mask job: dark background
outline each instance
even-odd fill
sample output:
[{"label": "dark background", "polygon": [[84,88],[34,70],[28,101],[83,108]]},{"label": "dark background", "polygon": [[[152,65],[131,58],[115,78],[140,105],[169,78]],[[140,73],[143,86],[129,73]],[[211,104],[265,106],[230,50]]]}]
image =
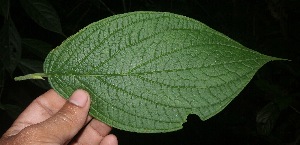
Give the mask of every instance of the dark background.
[{"label": "dark background", "polygon": [[46,82],[28,81],[14,82],[13,77],[34,72],[42,72],[42,63],[47,53],[64,40],[85,26],[91,23],[115,14],[133,11],[166,11],[187,16],[196,19],[221,32],[248,47],[264,54],[288,59],[292,61],[279,61],[271,62],[261,68],[242,92],[221,112],[207,121],[202,121],[196,116],[190,115],[182,130],[169,133],[149,134],[132,133],[113,129],[112,133],[116,134],[120,145],[138,144],[185,145],[190,145],[194,144],[205,145],[217,144],[222,145],[228,144],[247,145],[300,145],[300,105],[299,80],[300,72],[299,67],[300,43],[300,0],[294,0],[164,0],[48,0],[47,6],[53,8],[49,15],[56,15],[59,19],[59,28],[53,29],[43,27],[37,20],[42,19],[25,9],[33,0],[9,0],[0,0],[1,15],[0,56],[0,136],[4,133],[18,115],[30,102],[49,88]]}]

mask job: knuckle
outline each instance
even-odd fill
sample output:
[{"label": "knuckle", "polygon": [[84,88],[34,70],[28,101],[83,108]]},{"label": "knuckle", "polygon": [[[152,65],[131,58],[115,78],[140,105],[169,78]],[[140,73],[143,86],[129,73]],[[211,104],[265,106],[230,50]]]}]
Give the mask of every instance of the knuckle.
[{"label": "knuckle", "polygon": [[69,107],[66,109],[64,109],[58,112],[57,113],[57,119],[59,119],[58,122],[63,122],[63,124],[67,124],[71,125],[75,123],[73,122],[77,122],[76,115],[77,113],[78,112],[73,109],[75,108]]}]

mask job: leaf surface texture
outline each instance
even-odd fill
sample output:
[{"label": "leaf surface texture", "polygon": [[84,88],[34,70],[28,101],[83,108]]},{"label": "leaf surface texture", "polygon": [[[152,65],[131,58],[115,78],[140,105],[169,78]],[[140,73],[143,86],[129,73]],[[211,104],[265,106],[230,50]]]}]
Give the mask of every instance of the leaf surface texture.
[{"label": "leaf surface texture", "polygon": [[74,90],[81,88],[86,90],[90,93],[92,100],[90,114],[96,118],[114,127],[124,130],[136,132],[167,132],[181,129],[189,114],[196,114],[203,120],[210,118],[219,112],[236,97],[252,78],[258,69],[271,60],[275,58],[264,55],[249,49],[224,35],[193,19],[171,13],[159,12],[133,12],[113,16],[91,24],[66,40],[59,46],[48,54],[44,64],[44,71],[47,76],[52,87],[63,97],[68,98]]}]

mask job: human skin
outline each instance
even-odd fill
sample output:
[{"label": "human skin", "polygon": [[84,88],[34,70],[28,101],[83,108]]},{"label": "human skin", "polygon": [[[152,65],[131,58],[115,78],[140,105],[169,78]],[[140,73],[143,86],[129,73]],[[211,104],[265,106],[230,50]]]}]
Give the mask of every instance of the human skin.
[{"label": "human skin", "polygon": [[116,136],[109,134],[111,127],[91,117],[88,113],[90,105],[90,98],[88,93],[83,90],[76,90],[68,100],[64,99],[53,90],[50,90],[45,93],[34,100],[19,116],[8,130],[3,135],[0,140],[0,145],[16,145],[20,144],[24,145],[28,144],[33,145],[42,144],[60,145],[65,144],[100,145],[116,145],[118,144]]}]

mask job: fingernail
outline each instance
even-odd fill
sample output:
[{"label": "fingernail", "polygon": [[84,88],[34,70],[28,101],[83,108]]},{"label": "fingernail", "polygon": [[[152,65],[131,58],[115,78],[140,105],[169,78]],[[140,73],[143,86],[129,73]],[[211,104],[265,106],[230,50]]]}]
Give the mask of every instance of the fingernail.
[{"label": "fingernail", "polygon": [[87,102],[88,98],[88,96],[87,92],[86,92],[82,90],[76,90],[69,99],[69,103],[70,102],[75,105],[80,107],[84,107]]}]

